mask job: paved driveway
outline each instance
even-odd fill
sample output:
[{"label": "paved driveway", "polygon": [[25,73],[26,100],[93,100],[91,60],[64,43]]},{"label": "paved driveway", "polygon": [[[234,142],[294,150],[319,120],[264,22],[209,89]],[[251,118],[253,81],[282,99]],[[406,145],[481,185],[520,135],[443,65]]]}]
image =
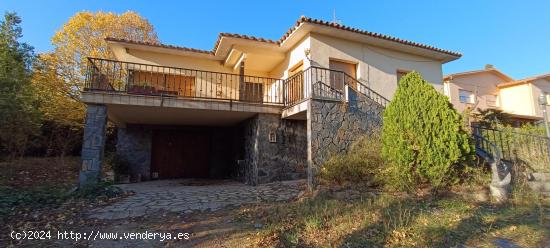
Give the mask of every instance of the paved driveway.
[{"label": "paved driveway", "polygon": [[89,211],[89,217],[101,219],[121,219],[131,217],[137,217],[162,211],[167,211],[183,213],[191,213],[195,211],[215,211],[223,208],[239,206],[243,204],[277,201],[285,201],[297,197],[305,188],[305,180],[301,180],[287,181],[264,184],[257,186],[250,186],[234,181],[204,181],[188,180],[183,179],[181,180],[161,180],[130,184],[116,185],[122,189],[135,192],[135,194],[121,200],[111,205]]}]

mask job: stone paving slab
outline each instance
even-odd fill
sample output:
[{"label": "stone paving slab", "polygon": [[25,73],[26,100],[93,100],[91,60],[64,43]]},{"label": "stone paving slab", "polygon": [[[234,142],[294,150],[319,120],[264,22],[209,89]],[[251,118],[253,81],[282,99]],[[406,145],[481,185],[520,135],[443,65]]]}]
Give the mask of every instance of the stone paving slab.
[{"label": "stone paving slab", "polygon": [[91,218],[104,219],[121,219],[140,216],[157,213],[161,211],[168,211],[188,214],[197,211],[216,211],[228,207],[237,207],[244,204],[266,202],[287,201],[297,197],[305,188],[305,180],[298,180],[277,182],[252,186],[245,185],[241,183],[233,181],[220,181],[214,184],[195,186],[187,186],[188,180],[165,180],[151,181],[132,184],[116,185],[126,191],[131,191],[136,193],[111,205],[95,209],[90,211],[88,216]]}]

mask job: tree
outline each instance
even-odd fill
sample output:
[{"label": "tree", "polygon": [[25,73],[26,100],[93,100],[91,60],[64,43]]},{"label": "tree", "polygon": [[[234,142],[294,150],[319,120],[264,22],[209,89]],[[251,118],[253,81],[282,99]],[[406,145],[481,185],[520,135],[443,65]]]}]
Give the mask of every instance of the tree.
[{"label": "tree", "polygon": [[33,82],[42,103],[41,110],[44,114],[45,129],[43,134],[49,155],[58,155],[62,158],[65,153],[81,142],[82,137],[81,133],[84,121],[84,105],[80,100],[80,93],[83,88],[87,62],[87,57],[96,57],[114,59],[114,56],[108,47],[105,38],[109,37],[149,42],[154,43],[158,42],[153,26],[146,20],[133,11],[120,14],[100,12],[95,13],[87,12],[80,12],[76,14],[65,23],[61,29],[52,37],[53,51],[39,55],[35,65],[35,71]]},{"label": "tree", "polygon": [[23,155],[27,147],[30,136],[37,133],[39,126],[39,120],[40,114],[37,109],[38,103],[31,84],[32,69],[31,68],[34,57],[33,48],[27,44],[18,41],[22,36],[22,30],[20,26],[21,20],[15,13],[5,13],[4,20],[0,22],[0,148],[9,154],[10,159],[18,155]]},{"label": "tree", "polygon": [[129,11],[122,14],[99,12],[95,13],[87,12],[80,12],[75,15],[58,31],[54,35],[51,40],[54,47],[54,50],[50,56],[45,56],[44,59],[48,59],[51,63],[55,64],[57,76],[67,84],[70,96],[74,98],[78,96],[83,87],[87,61],[87,57],[97,57],[110,59],[114,59],[114,55],[108,48],[105,38],[109,37],[155,43],[159,41],[152,25],[145,19],[134,12]]},{"label": "tree", "polygon": [[419,184],[428,183],[437,188],[448,184],[456,180],[462,167],[461,163],[470,158],[473,149],[469,141],[469,136],[463,128],[462,117],[452,106],[444,95],[438,92],[416,72],[411,72],[400,80],[396,94],[384,113],[383,138],[382,156],[386,162],[385,174],[395,187],[401,189],[411,189]]},{"label": "tree", "polygon": [[43,114],[42,124],[41,147],[45,156],[57,155],[62,160],[60,161],[63,165],[65,154],[74,150],[78,147],[82,141],[82,136],[84,109],[84,104],[78,99],[72,96],[70,86],[63,81],[57,74],[55,69],[57,64],[55,58],[51,58],[51,54],[48,53],[39,55],[34,65],[34,70],[33,83],[35,91],[41,102],[40,109]]}]

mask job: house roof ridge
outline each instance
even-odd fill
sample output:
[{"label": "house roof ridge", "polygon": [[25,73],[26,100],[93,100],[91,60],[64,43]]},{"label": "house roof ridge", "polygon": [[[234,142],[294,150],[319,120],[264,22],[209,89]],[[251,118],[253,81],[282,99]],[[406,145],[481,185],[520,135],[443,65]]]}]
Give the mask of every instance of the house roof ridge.
[{"label": "house roof ridge", "polygon": [[505,77],[509,81],[505,83],[511,82],[516,80],[515,79],[504,73],[496,68],[489,68],[485,69],[475,70],[461,72],[453,73],[446,75],[442,78],[447,79],[458,76],[462,76],[480,73],[487,72],[494,72]]},{"label": "house roof ridge", "polygon": [[550,77],[550,73],[544,73],[546,74],[542,74],[525,78],[508,82],[502,83],[497,85],[498,87],[502,87],[513,86],[522,84],[526,83],[531,82],[538,79]]},{"label": "house roof ridge", "polygon": [[339,29],[353,32],[373,37],[404,44],[422,48],[451,55],[459,57],[463,55],[460,53],[444,49],[437,48],[437,47],[417,42],[415,42],[383,34],[369,31],[340,24],[336,23],[313,18],[305,16],[301,16],[293,27],[288,30],[279,41],[281,42],[289,36],[300,24],[305,22],[327,26]]},{"label": "house roof ridge", "polygon": [[376,38],[399,43],[429,50],[461,58],[462,54],[448,50],[438,48],[433,46],[407,40],[379,33],[364,30],[336,23],[313,18],[302,16],[296,21],[294,26],[290,27],[285,34],[284,34],[277,40],[268,39],[260,37],[249,35],[224,32],[220,32],[212,50],[210,51],[180,46],[170,45],[159,43],[154,43],[108,37],[105,39],[107,40],[123,42],[160,47],[169,48],[195,52],[215,54],[218,49],[223,37],[227,37],[244,39],[273,44],[280,46],[302,23],[308,23],[325,26],[369,36]]},{"label": "house roof ridge", "polygon": [[172,45],[164,44],[159,42],[157,43],[141,41],[126,39],[122,38],[106,37],[105,40],[108,41],[121,42],[140,45],[144,45],[157,47],[173,49],[181,50],[200,53],[213,54],[213,52],[211,51],[193,48],[181,46]]}]

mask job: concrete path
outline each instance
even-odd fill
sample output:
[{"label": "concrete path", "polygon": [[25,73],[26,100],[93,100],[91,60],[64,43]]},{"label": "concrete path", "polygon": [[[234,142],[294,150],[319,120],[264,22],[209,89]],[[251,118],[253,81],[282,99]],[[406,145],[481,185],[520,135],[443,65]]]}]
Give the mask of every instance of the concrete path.
[{"label": "concrete path", "polygon": [[264,184],[257,186],[250,186],[234,181],[197,181],[181,179],[183,180],[161,180],[130,184],[116,185],[126,191],[132,191],[136,193],[111,205],[92,210],[89,214],[89,218],[106,219],[119,219],[142,216],[148,214],[153,214],[163,211],[168,211],[188,214],[197,211],[214,211],[231,206],[236,207],[244,204],[265,202],[284,201],[297,197],[305,188],[305,180],[301,180],[287,181]]}]

